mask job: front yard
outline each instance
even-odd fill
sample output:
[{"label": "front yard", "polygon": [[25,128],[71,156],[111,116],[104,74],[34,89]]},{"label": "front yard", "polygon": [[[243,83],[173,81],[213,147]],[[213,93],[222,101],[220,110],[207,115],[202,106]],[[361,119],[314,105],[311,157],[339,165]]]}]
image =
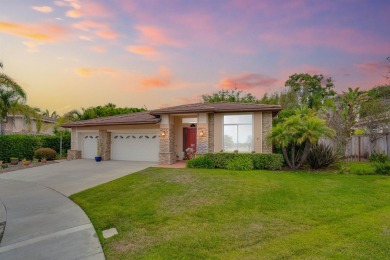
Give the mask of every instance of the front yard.
[{"label": "front yard", "polygon": [[[260,171],[236,172],[223,170],[169,169],[150,168],[74,195],[70,197],[83,208],[94,224],[108,259],[122,259],[145,258],[153,259],[204,258],[237,259],[330,258],[386,259],[390,254],[390,177],[376,175],[366,176],[317,173],[281,172]],[[113,227],[117,228],[119,235],[106,239],[102,239],[102,230]]]}]

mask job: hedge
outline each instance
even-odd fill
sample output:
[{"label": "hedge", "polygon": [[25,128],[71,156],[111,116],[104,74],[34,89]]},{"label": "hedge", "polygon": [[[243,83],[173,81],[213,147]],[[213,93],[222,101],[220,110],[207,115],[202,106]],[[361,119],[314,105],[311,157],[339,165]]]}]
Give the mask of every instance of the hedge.
[{"label": "hedge", "polygon": [[[209,153],[202,156],[188,161],[187,166],[190,168],[211,168],[230,169],[234,168],[239,169],[251,169],[251,168],[259,170],[278,170],[282,168],[284,161],[282,154],[273,154],[251,153]],[[197,159],[203,157],[208,160]],[[241,165],[232,166],[237,163]],[[209,163],[211,160],[212,164]]]},{"label": "hedge", "polygon": [[[10,157],[17,157],[20,159],[29,159],[31,160],[34,156],[34,152],[39,148],[46,147],[54,149],[58,154],[60,149],[59,150],[60,137],[54,136],[39,136],[17,135],[0,135],[0,160],[4,162],[9,162]],[[63,154],[70,148],[70,137],[63,137]]]}]

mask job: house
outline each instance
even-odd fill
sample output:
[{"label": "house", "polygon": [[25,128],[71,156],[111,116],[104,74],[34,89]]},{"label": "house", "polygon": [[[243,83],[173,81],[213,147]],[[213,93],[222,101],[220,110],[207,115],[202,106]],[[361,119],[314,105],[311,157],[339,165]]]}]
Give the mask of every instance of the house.
[{"label": "house", "polygon": [[99,149],[103,160],[121,160],[158,162],[162,164],[172,164],[184,158],[186,148],[193,148],[197,154],[203,154],[209,152],[232,151],[245,152],[272,153],[272,146],[267,140],[267,134],[272,130],[272,120],[282,108],[277,105],[251,104],[227,102],[218,103],[199,103],[170,107],[149,111],[81,121],[64,124],[63,128],[71,128],[71,148],[68,152],[68,159],[95,158]]},{"label": "house", "polygon": [[5,132],[7,134],[15,134],[38,135],[53,135],[54,133],[54,128],[56,121],[56,120],[50,117],[44,117],[42,118],[41,127],[39,133],[37,130],[37,122],[34,118],[28,123],[25,119],[23,115],[8,115],[7,120]]}]

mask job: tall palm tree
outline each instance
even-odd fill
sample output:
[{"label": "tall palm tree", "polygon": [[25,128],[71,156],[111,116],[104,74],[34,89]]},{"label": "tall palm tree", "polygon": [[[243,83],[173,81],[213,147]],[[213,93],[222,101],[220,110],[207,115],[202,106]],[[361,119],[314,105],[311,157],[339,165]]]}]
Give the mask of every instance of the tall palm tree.
[{"label": "tall palm tree", "polygon": [[1,135],[4,135],[7,121],[7,116],[11,110],[16,108],[19,104],[24,104],[26,100],[26,93],[14,80],[3,73],[0,73],[0,110],[1,132],[0,130]]}]

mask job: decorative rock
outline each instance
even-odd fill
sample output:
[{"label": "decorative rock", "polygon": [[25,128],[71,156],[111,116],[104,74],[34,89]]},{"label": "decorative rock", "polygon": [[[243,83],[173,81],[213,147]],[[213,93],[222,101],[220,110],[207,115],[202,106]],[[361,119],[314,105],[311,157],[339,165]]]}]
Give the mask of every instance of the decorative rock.
[{"label": "decorative rock", "polygon": [[103,233],[103,237],[106,238],[106,239],[118,234],[118,232],[116,228],[110,228],[112,229],[104,230]]}]

